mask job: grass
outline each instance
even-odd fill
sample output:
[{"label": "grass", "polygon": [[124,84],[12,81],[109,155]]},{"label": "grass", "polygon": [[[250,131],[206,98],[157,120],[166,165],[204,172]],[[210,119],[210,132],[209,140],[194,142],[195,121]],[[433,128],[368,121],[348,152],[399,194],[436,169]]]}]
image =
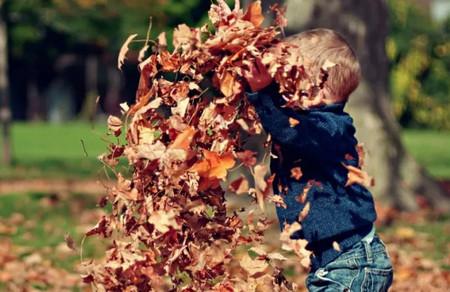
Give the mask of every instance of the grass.
[{"label": "grass", "polygon": [[427,130],[405,130],[403,133],[403,140],[407,148],[413,156],[417,159],[419,163],[425,166],[432,176],[442,179],[450,179],[450,131],[444,132],[445,131]]},{"label": "grass", "polygon": [[95,158],[100,154],[105,152],[109,143],[114,138],[106,135],[106,124],[92,126],[86,123],[78,122],[59,124],[37,123],[13,123],[12,132],[13,165],[9,167],[0,166],[0,179],[47,178],[66,178],[70,177],[81,178],[86,178],[94,176],[102,172],[102,164]]}]

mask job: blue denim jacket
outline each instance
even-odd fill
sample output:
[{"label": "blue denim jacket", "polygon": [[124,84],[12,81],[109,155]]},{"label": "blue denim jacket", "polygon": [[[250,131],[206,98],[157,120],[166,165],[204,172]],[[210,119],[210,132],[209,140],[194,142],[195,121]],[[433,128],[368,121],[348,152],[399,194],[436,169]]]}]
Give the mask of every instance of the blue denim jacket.
[{"label": "blue denim jacket", "polygon": [[[272,86],[259,92],[248,94],[249,100],[255,107],[264,129],[271,134],[273,140],[272,151],[277,158],[271,160],[271,171],[276,174],[273,184],[274,193],[281,195],[288,208],[276,207],[281,230],[285,224],[300,221],[299,216],[305,205],[309,204],[309,211],[306,217],[301,220],[302,229],[291,237],[306,239],[309,243],[307,248],[314,252],[316,262],[324,266],[360,240],[370,232],[376,217],[372,195],[366,188],[358,184],[347,185],[348,170],[343,164],[358,167],[359,161],[355,131],[352,118],[342,110],[345,104],[337,103],[307,110],[294,110],[282,107],[284,102],[276,87]],[[309,186],[305,202],[300,198],[305,188]],[[293,174],[292,169],[301,168],[301,176]],[[340,248],[334,250],[332,242],[337,242]]]}]

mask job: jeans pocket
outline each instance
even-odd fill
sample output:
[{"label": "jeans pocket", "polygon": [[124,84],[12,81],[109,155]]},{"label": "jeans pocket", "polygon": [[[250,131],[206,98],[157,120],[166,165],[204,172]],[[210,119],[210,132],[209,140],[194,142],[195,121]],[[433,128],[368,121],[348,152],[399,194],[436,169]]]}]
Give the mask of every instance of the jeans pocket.
[{"label": "jeans pocket", "polygon": [[312,292],[317,291],[351,291],[351,287],[354,279],[358,276],[358,270],[344,267],[333,269],[319,268],[314,274],[310,274],[307,279],[307,285],[308,291]]},{"label": "jeans pocket", "polygon": [[387,291],[392,283],[393,277],[393,269],[391,268],[386,269],[370,268],[365,267],[364,270],[364,278],[361,287],[361,291],[366,292],[382,292]]}]

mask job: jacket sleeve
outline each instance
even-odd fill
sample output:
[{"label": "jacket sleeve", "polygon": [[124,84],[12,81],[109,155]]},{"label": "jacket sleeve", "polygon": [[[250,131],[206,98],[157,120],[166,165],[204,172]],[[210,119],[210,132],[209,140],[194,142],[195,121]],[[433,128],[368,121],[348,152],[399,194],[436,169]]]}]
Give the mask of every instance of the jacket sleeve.
[{"label": "jacket sleeve", "polygon": [[281,145],[286,146],[294,150],[310,153],[321,153],[325,155],[331,150],[336,149],[337,144],[344,134],[344,129],[335,118],[334,113],[322,111],[295,111],[291,109],[282,107],[281,97],[277,91],[269,89],[254,93],[247,94],[249,100],[254,106],[264,128],[267,132],[271,134],[273,139]]}]

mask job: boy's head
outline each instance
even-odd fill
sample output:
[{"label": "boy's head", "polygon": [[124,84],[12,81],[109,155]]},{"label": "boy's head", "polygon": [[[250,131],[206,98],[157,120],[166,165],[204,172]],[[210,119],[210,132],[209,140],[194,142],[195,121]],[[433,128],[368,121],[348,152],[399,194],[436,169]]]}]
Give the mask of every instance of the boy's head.
[{"label": "boy's head", "polygon": [[346,102],[349,96],[358,86],[361,76],[361,71],[359,62],[355,53],[343,37],[333,30],[320,28],[306,31],[289,37],[284,40],[290,43],[296,45],[299,49],[300,54],[304,60],[306,69],[312,71],[313,74],[317,74],[327,61],[336,64],[336,65],[328,69],[328,78],[325,84],[325,97],[330,103],[339,102]]}]

